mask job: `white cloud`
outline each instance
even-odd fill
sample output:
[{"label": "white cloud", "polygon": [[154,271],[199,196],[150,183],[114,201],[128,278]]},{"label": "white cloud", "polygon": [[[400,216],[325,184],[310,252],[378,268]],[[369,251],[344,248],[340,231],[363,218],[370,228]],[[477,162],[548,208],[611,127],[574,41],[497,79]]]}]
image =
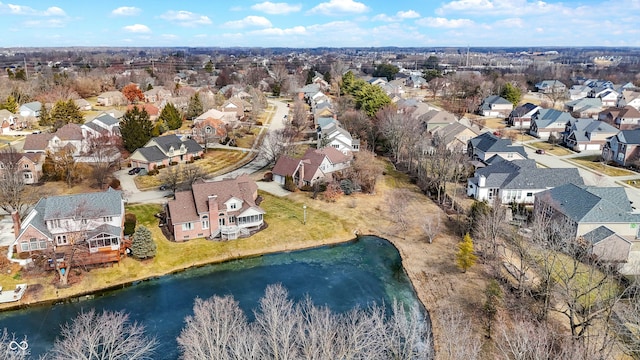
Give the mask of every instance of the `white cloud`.
[{"label": "white cloud", "polygon": [[416,24],[423,26],[429,27],[440,28],[457,28],[470,26],[475,24],[473,21],[468,19],[448,19],[439,17],[437,18],[430,17],[424,18],[416,21]]},{"label": "white cloud", "polygon": [[151,29],[147,26],[142,24],[136,24],[132,25],[124,26],[123,29],[124,30],[128,32],[137,33],[150,33]]},{"label": "white cloud", "polygon": [[268,1],[265,2],[259,3],[252,6],[251,5],[251,9],[269,14],[276,15],[287,14],[295,12],[299,12],[302,8],[301,4],[292,5],[285,3],[275,3]]},{"label": "white cloud", "polygon": [[363,13],[369,11],[369,9],[364,3],[358,2],[351,0],[331,0],[328,2],[320,3],[308,12],[310,14],[321,14],[331,16],[336,15],[340,15],[354,13]]},{"label": "white cloud", "polygon": [[394,22],[398,22],[402,21],[406,19],[419,18],[420,14],[412,9],[407,11],[398,11],[395,16],[389,16],[385,14],[378,14],[372,18],[373,21]]},{"label": "white cloud", "polygon": [[418,18],[420,17],[420,14],[417,12],[413,10],[410,10],[406,11],[398,11],[398,14],[397,12],[396,17],[403,19],[407,19]]},{"label": "white cloud", "polygon": [[509,19],[504,19],[496,22],[495,25],[497,27],[517,28],[521,28],[525,27],[525,23],[522,19],[518,18],[507,18]]},{"label": "white cloud", "polygon": [[567,14],[573,10],[561,4],[551,4],[544,1],[536,0],[532,1],[526,0],[456,0],[444,4],[434,12],[439,15],[443,15],[447,13],[456,12],[500,16],[498,15],[519,16],[527,14],[534,14],[559,13],[561,12]]},{"label": "white cloud", "polygon": [[163,34],[160,36],[164,39],[169,40],[175,40],[179,38],[177,35],[173,34]]},{"label": "white cloud", "polygon": [[61,28],[65,26],[66,22],[60,19],[50,19],[46,20],[28,20],[24,22],[24,26],[27,27],[51,28]]},{"label": "white cloud", "polygon": [[115,9],[111,12],[112,15],[117,16],[133,16],[138,15],[141,11],[141,9],[136,7],[123,6]]},{"label": "white cloud", "polygon": [[257,27],[270,28],[272,25],[270,21],[264,17],[258,16],[248,16],[243,19],[239,20],[226,22],[223,26],[230,28],[236,28]]},{"label": "white cloud", "polygon": [[160,16],[163,19],[177,24],[181,26],[188,27],[194,27],[200,25],[210,25],[212,22],[209,17],[195,13],[187,11],[176,11],[170,10]]},{"label": "white cloud", "polygon": [[17,5],[13,4],[5,4],[0,2],[0,13],[9,13],[15,15],[45,16],[66,16],[65,11],[59,7],[54,6],[50,7],[45,10],[37,10],[28,6]]},{"label": "white cloud", "polygon": [[280,36],[303,35],[307,34],[306,28],[303,26],[296,26],[292,28],[283,29],[277,28],[271,28],[252,31],[251,34],[256,35]]}]

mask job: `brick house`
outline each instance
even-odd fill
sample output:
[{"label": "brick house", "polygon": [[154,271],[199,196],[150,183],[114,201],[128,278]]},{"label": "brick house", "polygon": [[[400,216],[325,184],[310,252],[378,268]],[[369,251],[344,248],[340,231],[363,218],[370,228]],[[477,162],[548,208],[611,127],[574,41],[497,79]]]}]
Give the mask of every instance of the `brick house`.
[{"label": "brick house", "polygon": [[203,149],[194,139],[182,139],[175,135],[164,135],[166,136],[155,137],[150,140],[145,146],[134,151],[130,158],[132,166],[146,169],[147,171],[152,170],[159,166],[168,166],[172,163],[183,163],[191,161],[195,158],[203,155]]}]

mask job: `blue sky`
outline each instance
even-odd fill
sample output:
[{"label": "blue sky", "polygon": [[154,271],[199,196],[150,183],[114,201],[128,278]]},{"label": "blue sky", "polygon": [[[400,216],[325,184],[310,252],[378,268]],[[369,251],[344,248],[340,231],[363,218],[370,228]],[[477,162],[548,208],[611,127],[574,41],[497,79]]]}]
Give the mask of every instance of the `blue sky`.
[{"label": "blue sky", "polygon": [[0,47],[65,46],[179,46],[340,47],[413,46],[417,47],[460,46],[640,46],[640,0],[579,0],[557,1],[511,0],[459,0],[449,1],[427,0],[317,0],[229,1],[209,0],[187,1],[141,0],[120,1],[34,0],[22,2],[0,2]]}]

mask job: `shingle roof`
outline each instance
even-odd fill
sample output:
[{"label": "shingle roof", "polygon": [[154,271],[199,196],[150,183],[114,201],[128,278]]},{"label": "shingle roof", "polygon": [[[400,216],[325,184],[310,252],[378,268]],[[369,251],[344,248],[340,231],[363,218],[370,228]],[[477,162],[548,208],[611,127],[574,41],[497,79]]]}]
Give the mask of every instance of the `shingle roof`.
[{"label": "shingle roof", "polygon": [[43,133],[39,134],[30,134],[26,135],[25,140],[23,147],[23,151],[45,151],[47,145],[49,140],[53,137],[53,134],[47,133]]},{"label": "shingle roof", "polygon": [[472,142],[471,143],[474,149],[479,149],[486,153],[489,152],[516,152],[522,155],[527,158],[526,152],[523,146],[512,145],[512,141],[508,139],[503,139],[496,136],[489,132],[485,132],[474,138],[468,141]]},{"label": "shingle roof", "polygon": [[106,191],[102,192],[76,194],[70,195],[54,196],[42,199],[45,203],[44,213],[42,214],[44,220],[69,218],[75,216],[80,210],[82,215],[90,218],[106,216],[112,216],[121,214],[122,206],[122,192],[110,188]]},{"label": "shingle roof", "polygon": [[601,241],[615,234],[615,232],[605,226],[600,226],[583,235],[583,238],[593,244],[596,244]]},{"label": "shingle roof", "polygon": [[640,222],[640,214],[630,212],[633,210],[623,187],[604,187],[580,186],[573,184],[566,184],[543,192],[538,194],[543,200],[551,203],[552,205],[571,219],[577,222],[598,223],[615,223]]},{"label": "shingle roof", "polygon": [[146,160],[150,162],[154,162],[161,161],[168,158],[157,146],[148,146],[150,147],[145,147],[137,149],[136,151],[140,153]]},{"label": "shingle roof", "polygon": [[281,155],[278,159],[272,171],[273,174],[282,176],[293,175],[297,168],[300,162],[300,159],[295,159],[285,155]]},{"label": "shingle roof", "polygon": [[620,131],[617,135],[615,135],[620,143],[631,144],[640,144],[640,129],[635,129],[633,130],[624,130]]},{"label": "shingle roof", "polygon": [[75,140],[82,140],[84,139],[80,125],[72,123],[70,123],[63,126],[56,131],[55,135],[64,141]]}]

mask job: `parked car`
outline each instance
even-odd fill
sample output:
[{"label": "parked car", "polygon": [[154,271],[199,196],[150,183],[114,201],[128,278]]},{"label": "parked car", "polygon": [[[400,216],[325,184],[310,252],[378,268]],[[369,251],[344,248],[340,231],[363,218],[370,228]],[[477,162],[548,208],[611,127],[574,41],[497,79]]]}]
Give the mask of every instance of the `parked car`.
[{"label": "parked car", "polygon": [[164,191],[169,189],[170,188],[169,185],[165,184],[164,184],[160,186],[159,189],[160,191]]},{"label": "parked car", "polygon": [[128,172],[129,175],[134,175],[140,173],[140,171],[143,169],[140,167],[135,167],[131,169]]},{"label": "parked car", "polygon": [[535,152],[538,154],[545,154],[545,150],[543,149],[537,149]]}]

